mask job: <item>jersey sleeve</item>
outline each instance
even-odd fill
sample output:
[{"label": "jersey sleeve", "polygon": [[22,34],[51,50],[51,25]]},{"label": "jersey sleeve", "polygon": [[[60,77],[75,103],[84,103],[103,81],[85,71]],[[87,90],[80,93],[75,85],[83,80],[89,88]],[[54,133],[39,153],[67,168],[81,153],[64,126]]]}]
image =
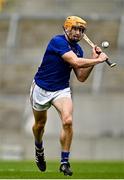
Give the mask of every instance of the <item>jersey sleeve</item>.
[{"label": "jersey sleeve", "polygon": [[69,45],[67,41],[59,37],[56,37],[51,40],[51,44],[50,45],[53,51],[61,56],[70,51],[71,51],[71,47]]}]

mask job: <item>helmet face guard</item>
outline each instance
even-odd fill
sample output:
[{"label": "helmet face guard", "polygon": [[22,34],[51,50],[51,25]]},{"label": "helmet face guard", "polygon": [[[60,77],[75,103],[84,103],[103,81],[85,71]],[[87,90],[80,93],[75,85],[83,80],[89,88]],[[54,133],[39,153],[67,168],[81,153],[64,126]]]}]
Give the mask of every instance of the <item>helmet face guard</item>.
[{"label": "helmet face guard", "polygon": [[69,30],[69,31],[74,27],[79,27],[83,29],[85,29],[87,24],[86,21],[85,22],[82,18],[75,16],[71,16],[67,17],[64,23],[64,28],[65,30]]}]

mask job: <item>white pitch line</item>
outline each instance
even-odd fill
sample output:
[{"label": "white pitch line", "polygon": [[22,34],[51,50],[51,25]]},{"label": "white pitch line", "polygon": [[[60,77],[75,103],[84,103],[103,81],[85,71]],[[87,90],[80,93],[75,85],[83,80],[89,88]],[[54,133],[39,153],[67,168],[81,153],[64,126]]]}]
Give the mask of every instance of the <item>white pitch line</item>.
[{"label": "white pitch line", "polygon": [[[37,170],[27,170],[21,169],[19,170],[15,169],[17,170],[13,169],[5,169],[7,170],[3,169],[0,169],[0,172],[4,171],[2,172],[6,171],[15,172],[13,171],[24,172],[40,172]],[[54,172],[56,171],[48,170],[45,172]],[[1,180],[1,179],[0,178],[0,180]]]},{"label": "white pitch line", "polygon": [[[84,180],[106,180],[104,179],[81,179]],[[41,180],[41,179],[31,179],[32,180]],[[80,179],[70,179],[73,180],[82,180]],[[64,179],[55,179],[58,180],[66,180]],[[7,179],[0,179],[1,180],[9,180]],[[119,180],[124,180],[124,179],[116,179]],[[22,179],[24,180],[29,180],[29,179]],[[23,180],[21,179],[16,179],[17,180]],[[113,180],[111,179],[105,179],[108,180]],[[11,180],[15,180],[15,179],[11,179]],[[47,180],[51,180],[52,179],[48,179]],[[42,179],[43,180],[45,180],[47,179]]]}]

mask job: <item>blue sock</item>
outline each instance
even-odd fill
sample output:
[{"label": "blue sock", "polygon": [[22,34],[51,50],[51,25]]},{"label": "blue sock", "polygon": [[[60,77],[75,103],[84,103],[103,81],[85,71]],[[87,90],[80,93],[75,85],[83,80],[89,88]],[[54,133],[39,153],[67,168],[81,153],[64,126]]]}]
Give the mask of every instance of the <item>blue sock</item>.
[{"label": "blue sock", "polygon": [[69,156],[70,152],[61,152],[61,163],[67,163],[69,159]]},{"label": "blue sock", "polygon": [[38,149],[42,149],[43,147],[43,141],[40,142],[42,143],[38,143],[35,139],[35,145]]}]

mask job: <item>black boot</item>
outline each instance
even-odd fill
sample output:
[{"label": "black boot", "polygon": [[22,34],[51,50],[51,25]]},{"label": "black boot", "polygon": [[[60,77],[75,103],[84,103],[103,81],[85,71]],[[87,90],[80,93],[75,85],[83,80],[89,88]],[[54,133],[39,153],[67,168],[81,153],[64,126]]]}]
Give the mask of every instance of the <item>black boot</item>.
[{"label": "black boot", "polygon": [[68,176],[66,175],[72,176],[73,173],[70,168],[70,163],[68,162],[66,163],[64,163],[60,165],[60,172],[63,172],[64,174],[64,175]]},{"label": "black boot", "polygon": [[35,148],[35,161],[37,165],[40,170],[41,171],[45,171],[46,169],[46,163],[44,155],[44,148],[40,149],[36,147]]}]

